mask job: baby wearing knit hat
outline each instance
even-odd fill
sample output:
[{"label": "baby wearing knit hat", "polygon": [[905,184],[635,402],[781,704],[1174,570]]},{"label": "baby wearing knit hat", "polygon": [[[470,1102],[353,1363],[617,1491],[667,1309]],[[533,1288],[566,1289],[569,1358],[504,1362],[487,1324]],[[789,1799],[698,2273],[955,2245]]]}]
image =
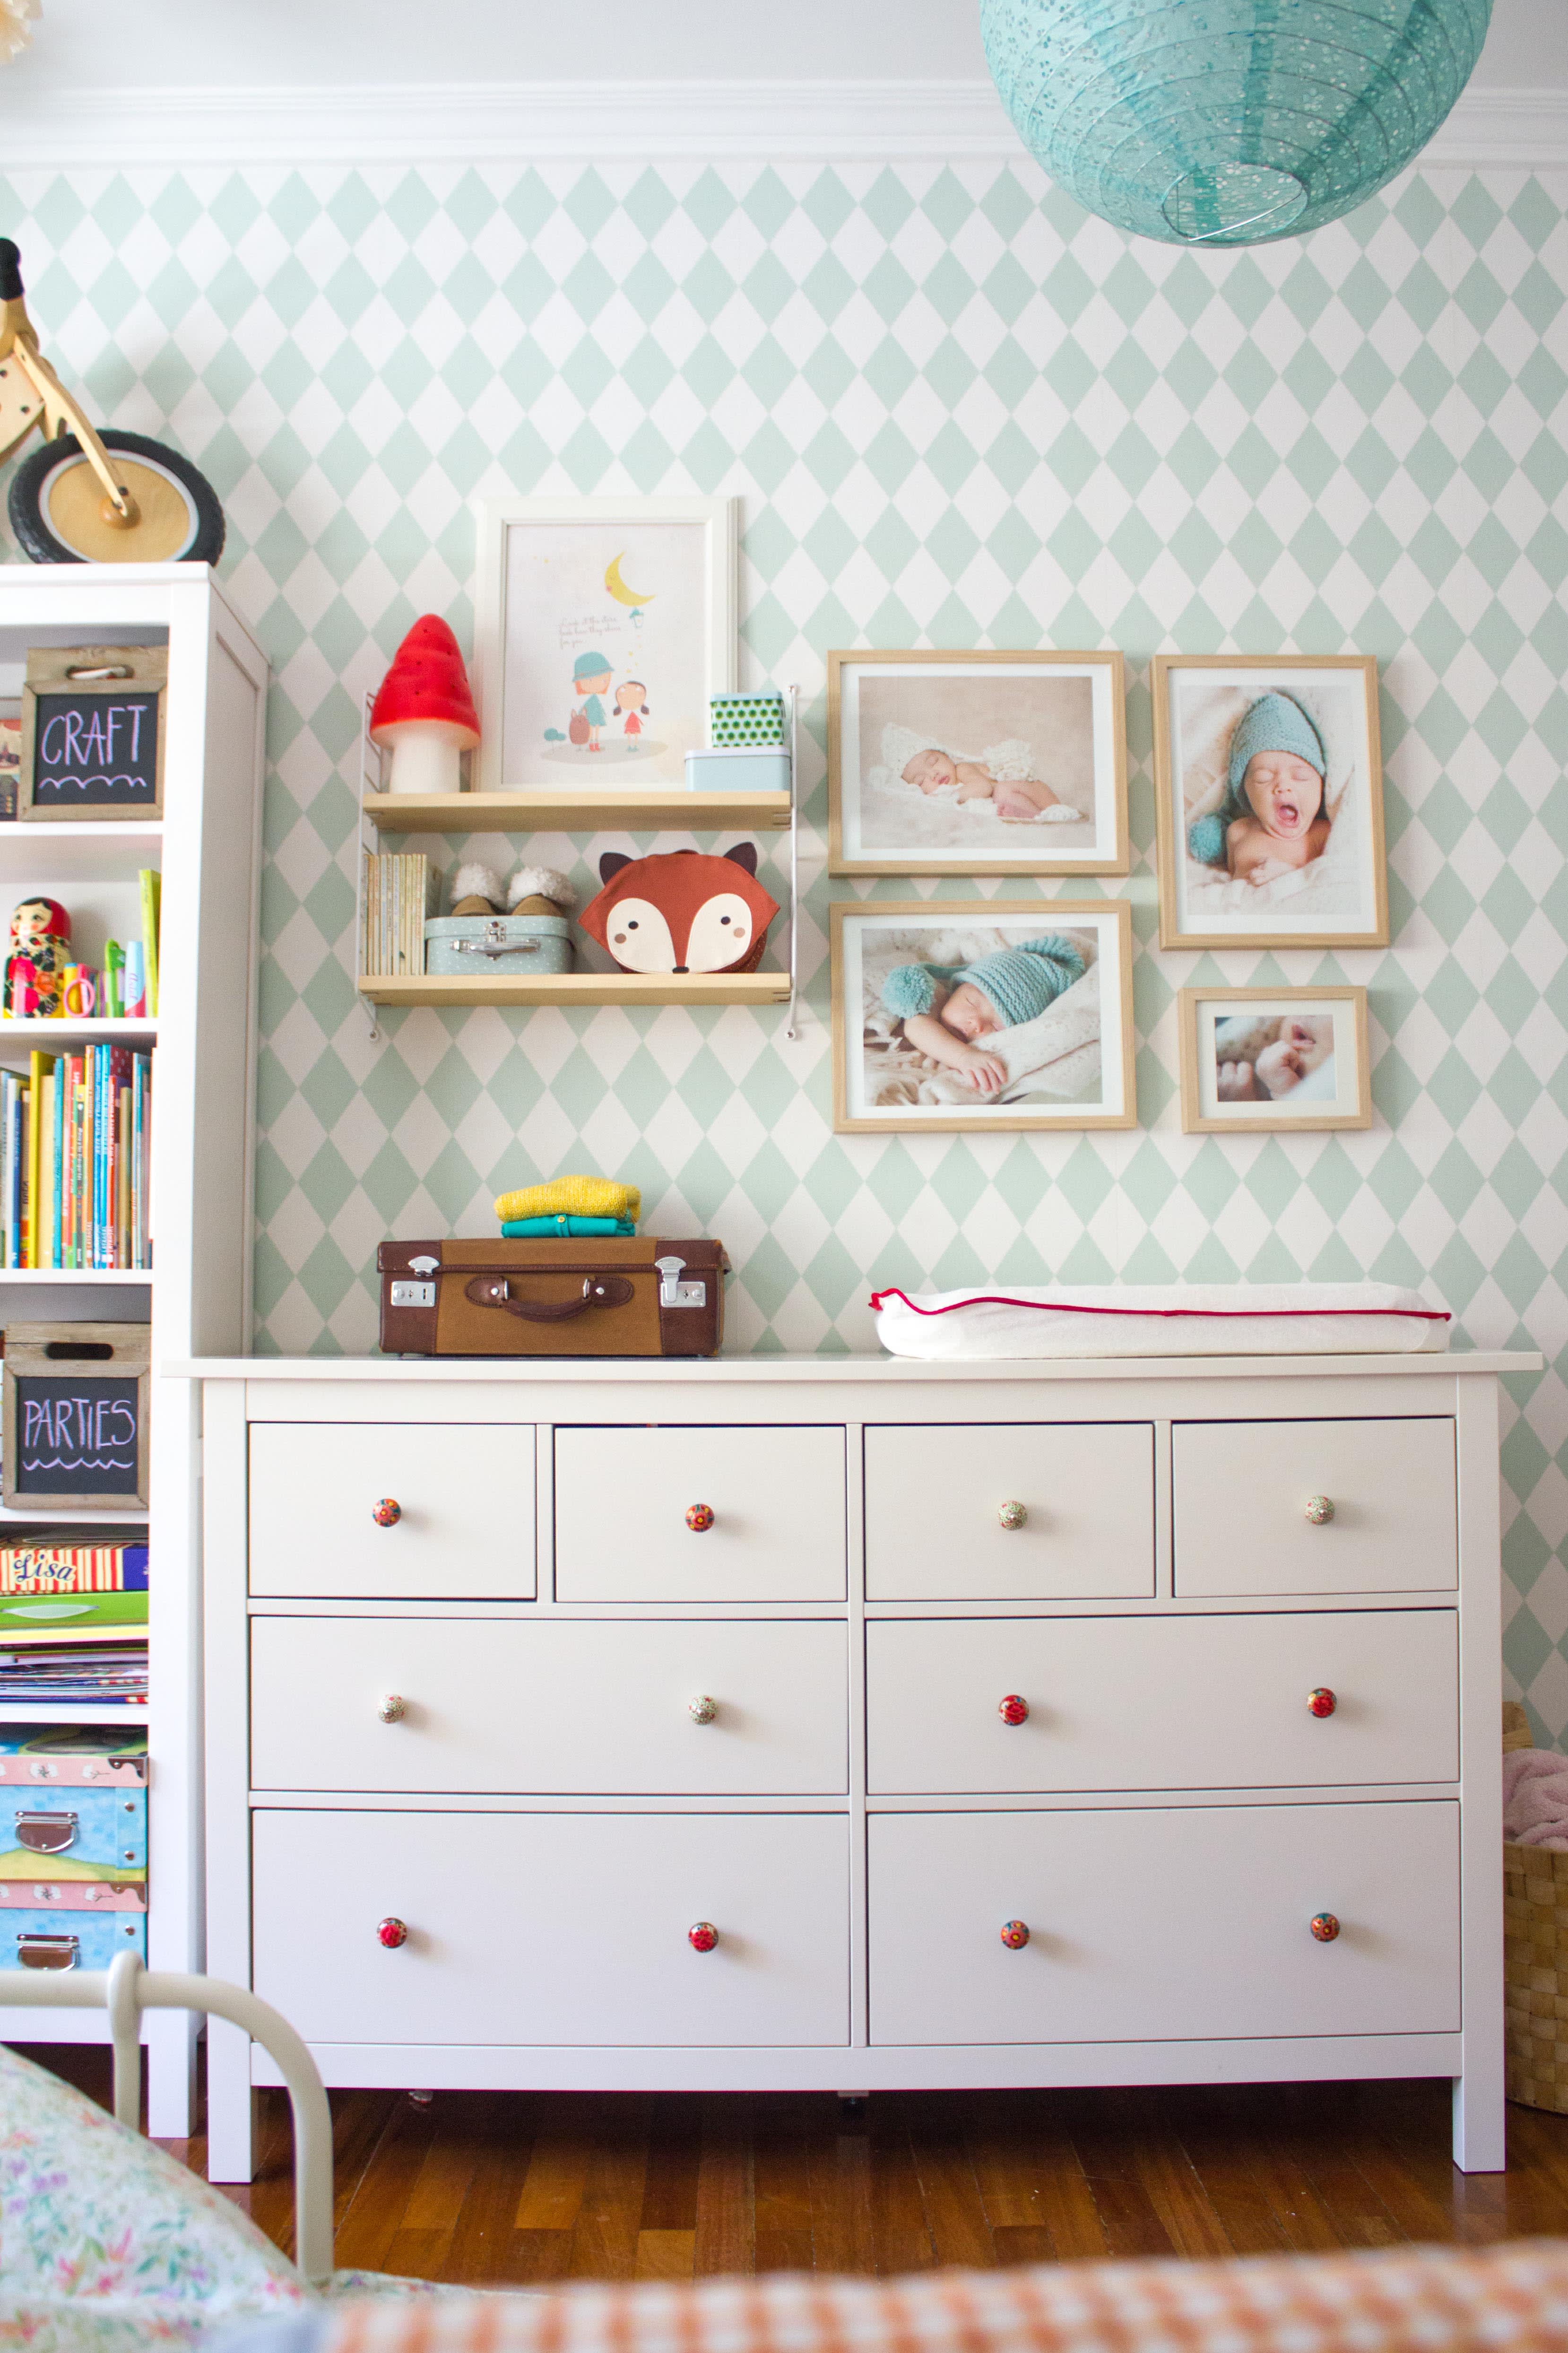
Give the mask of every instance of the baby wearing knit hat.
[{"label": "baby wearing knit hat", "polygon": [[1294,697],[1273,690],[1253,702],[1236,726],[1231,740],[1226,796],[1219,809],[1196,819],[1187,833],[1190,854],[1201,863],[1226,867],[1231,875],[1260,886],[1323,855],[1331,824],[1323,808],[1327,759],[1319,730]]},{"label": "baby wearing knit hat", "polygon": [[883,987],[882,1002],[888,1011],[901,1020],[906,1039],[931,1059],[960,1074],[977,1092],[994,1096],[1009,1082],[1006,1064],[974,1042],[997,1030],[1016,1026],[1045,1011],[1086,969],[1081,953],[1060,935],[1045,935],[961,965],[911,964],[894,967]]}]

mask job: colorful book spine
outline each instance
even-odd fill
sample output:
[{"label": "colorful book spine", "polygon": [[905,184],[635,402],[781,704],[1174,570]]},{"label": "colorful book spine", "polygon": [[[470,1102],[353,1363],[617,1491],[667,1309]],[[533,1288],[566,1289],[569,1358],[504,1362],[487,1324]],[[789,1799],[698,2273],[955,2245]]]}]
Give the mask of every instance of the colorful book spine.
[{"label": "colorful book spine", "polygon": [[155,1019],[158,1010],[159,985],[159,937],[161,909],[161,874],[155,870],[142,870],[139,875],[142,924],[142,942],[146,976],[146,1017]]}]

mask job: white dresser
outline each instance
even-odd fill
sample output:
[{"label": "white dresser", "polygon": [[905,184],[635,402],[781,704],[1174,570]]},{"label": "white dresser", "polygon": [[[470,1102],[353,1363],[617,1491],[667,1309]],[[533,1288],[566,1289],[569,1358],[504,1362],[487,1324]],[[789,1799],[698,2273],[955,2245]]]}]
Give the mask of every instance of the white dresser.
[{"label": "white dresser", "polygon": [[[1503,2164],[1497,1374],[1536,1359],[1473,1356],[938,1366],[873,1359],[741,1359],[674,1364],[266,1360],[195,1364],[205,1398],[208,1968],[255,1987],[305,2034],[329,2084],[432,2087],[871,2089],[1433,2075],[1455,2079],[1457,2161],[1481,2171]],[[209,2074],[213,2178],[249,2178],[251,2084],[277,2080],[236,2030],[213,2023]]]}]

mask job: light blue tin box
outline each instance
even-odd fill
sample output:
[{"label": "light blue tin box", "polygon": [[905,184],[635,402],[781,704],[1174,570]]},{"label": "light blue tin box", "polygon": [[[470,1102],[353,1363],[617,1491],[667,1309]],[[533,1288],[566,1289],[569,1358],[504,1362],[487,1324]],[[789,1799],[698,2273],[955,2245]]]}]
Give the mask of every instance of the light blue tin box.
[{"label": "light blue tin box", "polygon": [[790,763],[788,752],[781,748],[716,748],[690,750],[685,754],[686,780],[688,789],[727,792],[788,792],[790,785]]},{"label": "light blue tin box", "polygon": [[473,976],[515,974],[556,975],[574,970],[574,949],[567,916],[510,915],[449,916],[426,919],[424,927],[426,974]]},{"label": "light blue tin box", "polygon": [[0,1913],[0,1971],[10,1968],[105,1970],[120,1951],[133,1951],[146,1962],[146,1914],[122,1911],[97,1913],[47,1909]]}]

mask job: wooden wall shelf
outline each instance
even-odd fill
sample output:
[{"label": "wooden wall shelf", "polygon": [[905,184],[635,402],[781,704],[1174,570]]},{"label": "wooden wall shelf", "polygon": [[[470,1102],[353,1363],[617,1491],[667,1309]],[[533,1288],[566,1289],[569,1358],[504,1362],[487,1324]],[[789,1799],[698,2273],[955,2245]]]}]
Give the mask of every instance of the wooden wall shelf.
[{"label": "wooden wall shelf", "polygon": [[790,976],[784,972],[653,975],[579,971],[562,975],[436,975],[363,977],[358,985],[363,998],[387,1007],[572,1006],[763,1005],[788,1003],[791,994]]},{"label": "wooden wall shelf", "polygon": [[792,815],[789,792],[723,793],[668,789],[411,795],[364,793],[363,812],[381,833],[443,833],[564,831],[581,834],[607,830],[787,830]]}]

